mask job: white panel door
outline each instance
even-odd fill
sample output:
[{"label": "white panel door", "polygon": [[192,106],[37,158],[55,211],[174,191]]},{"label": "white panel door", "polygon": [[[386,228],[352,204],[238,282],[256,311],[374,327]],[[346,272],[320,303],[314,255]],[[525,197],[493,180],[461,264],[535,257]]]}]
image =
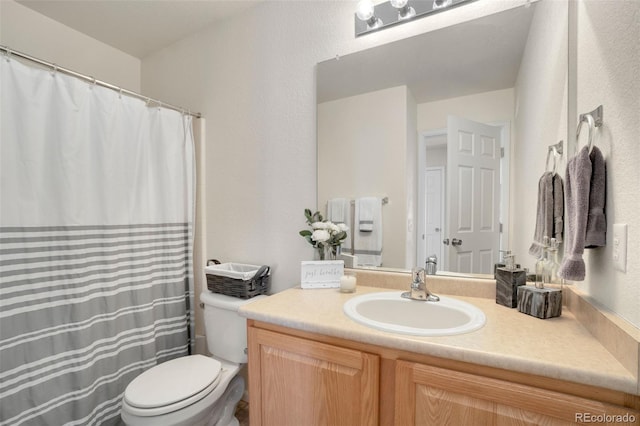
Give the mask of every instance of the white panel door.
[{"label": "white panel door", "polygon": [[499,222],[500,200],[500,186],[501,128],[454,116],[448,116],[448,147],[447,151],[448,177],[448,192],[447,203],[450,220],[447,234],[444,238],[449,240],[448,253],[449,269],[457,272],[489,274],[493,273],[493,265],[498,258],[500,235]]}]

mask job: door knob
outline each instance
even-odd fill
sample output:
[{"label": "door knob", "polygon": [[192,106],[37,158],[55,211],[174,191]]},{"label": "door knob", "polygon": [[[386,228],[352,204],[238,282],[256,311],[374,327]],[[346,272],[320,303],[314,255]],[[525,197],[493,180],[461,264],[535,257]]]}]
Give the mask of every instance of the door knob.
[{"label": "door knob", "polygon": [[453,238],[451,242],[452,245],[454,246],[458,246],[462,245],[462,241],[461,239]]},{"label": "door knob", "polygon": [[448,238],[443,240],[443,244],[447,245],[451,244],[450,243]]}]

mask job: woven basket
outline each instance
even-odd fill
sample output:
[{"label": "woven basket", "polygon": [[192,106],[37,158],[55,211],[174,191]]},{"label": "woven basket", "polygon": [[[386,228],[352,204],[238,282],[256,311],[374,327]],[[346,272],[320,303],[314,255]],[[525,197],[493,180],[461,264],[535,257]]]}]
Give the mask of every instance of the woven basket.
[{"label": "woven basket", "polygon": [[[265,294],[269,291],[270,283],[270,267],[265,265],[261,266],[255,266],[257,272],[247,279],[239,278],[232,278],[207,271],[206,275],[207,279],[207,288],[212,292],[245,299],[251,298],[261,294]],[[221,264],[216,260],[208,260],[207,266]],[[244,267],[253,265],[241,265]]]}]

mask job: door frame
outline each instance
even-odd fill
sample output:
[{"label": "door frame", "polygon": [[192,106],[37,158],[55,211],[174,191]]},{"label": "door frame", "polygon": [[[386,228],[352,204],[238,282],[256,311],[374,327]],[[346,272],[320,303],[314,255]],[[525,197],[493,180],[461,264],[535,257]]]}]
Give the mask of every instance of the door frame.
[{"label": "door frame", "polygon": [[[501,156],[500,167],[500,206],[499,219],[501,226],[499,250],[506,250],[509,246],[510,216],[510,183],[508,178],[510,174],[511,140],[511,120],[502,120],[483,123],[489,125],[499,127],[501,134],[501,147],[505,154]],[[420,247],[421,236],[425,231],[422,217],[425,212],[425,196],[424,198],[426,164],[421,160],[426,158],[428,138],[447,135],[447,128],[419,132],[417,163],[418,177],[418,225],[416,229],[416,241],[418,242],[416,252],[417,260],[420,265],[423,260],[419,257],[422,255]],[[443,227],[443,235],[448,234],[448,219],[446,215],[446,197],[442,212]],[[447,271],[448,266],[447,251],[443,250],[444,255],[439,268]],[[443,186],[446,192],[446,178],[443,182]],[[447,196],[445,191],[442,195]]]},{"label": "door frame", "polygon": [[[445,215],[446,207],[446,167],[442,166],[425,166],[419,171],[418,194],[418,224],[416,237],[417,245],[417,259],[421,267],[421,262],[426,261],[427,256],[433,253],[426,253],[425,244],[426,224],[425,220],[426,216],[426,199],[425,195],[426,187],[426,172],[431,171],[440,171],[441,175],[441,213],[441,237],[444,232],[447,219]],[[441,246],[438,256],[438,260],[441,266],[446,264],[446,259],[447,253]],[[422,158],[425,158],[426,150]]]}]

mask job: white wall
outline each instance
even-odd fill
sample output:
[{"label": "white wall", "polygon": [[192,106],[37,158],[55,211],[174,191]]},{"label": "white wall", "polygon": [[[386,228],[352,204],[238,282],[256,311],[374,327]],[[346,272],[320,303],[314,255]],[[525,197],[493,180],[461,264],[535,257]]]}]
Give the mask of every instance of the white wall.
[{"label": "white wall", "polygon": [[139,92],[141,76],[141,61],[134,57],[101,42],[36,12],[12,0],[0,0],[0,44],[9,48],[95,78],[132,91]]},{"label": "white wall", "polygon": [[[607,247],[592,250],[585,250],[586,280],[578,284],[579,288],[587,293],[598,303],[610,309],[640,328],[640,221],[640,199],[638,192],[640,185],[640,62],[640,2],[633,0],[580,0],[578,4],[577,69],[577,113],[591,112],[598,105],[604,105],[603,126],[598,130],[595,144],[603,151],[607,167],[606,211],[607,225]],[[615,270],[612,265],[613,236],[612,231],[614,223],[628,224],[628,260],[626,273]],[[586,131],[580,138],[579,147],[585,146],[586,141]]]},{"label": "white wall", "polygon": [[522,5],[524,0],[506,0],[487,2],[477,2],[437,15],[356,39],[353,32],[354,1],[267,1],[245,13],[185,39],[143,60],[142,69],[143,90],[147,95],[202,112],[207,119],[207,255],[225,260],[271,264],[274,268],[273,289],[277,291],[299,284],[299,261],[313,258],[312,248],[297,234],[305,225],[303,209],[316,207],[316,129],[315,64],[320,61]]},{"label": "white wall", "polygon": [[[637,71],[640,67],[640,54],[638,40],[640,33],[640,2],[633,0],[579,0],[578,4],[577,59],[577,97],[577,113],[589,112],[601,103],[605,107],[604,125],[598,132],[596,143],[604,153],[607,164],[607,247],[584,251],[587,270],[585,282],[574,283],[596,303],[609,309],[640,328],[640,264],[637,259],[640,251],[640,222],[638,218],[640,203],[637,193],[640,183],[640,145],[637,140],[640,129],[640,87]],[[565,119],[567,108],[564,52],[568,49],[565,35],[556,33],[563,30],[567,17],[565,7],[556,2],[542,2],[537,5],[530,35],[537,42],[528,44],[523,59],[516,89],[517,128],[519,143],[514,152],[514,163],[520,165],[515,171],[512,193],[518,194],[530,192],[544,170],[547,146],[567,137]],[[512,231],[515,253],[526,253],[534,231],[536,202],[535,197],[517,197],[518,203],[512,206],[513,215],[524,220]],[[612,265],[612,230],[614,222],[629,224],[629,239],[627,273],[616,271]],[[575,141],[565,141],[565,156],[559,169],[563,176],[567,157],[573,154]],[[521,263],[531,268],[535,260],[529,256],[524,256]],[[537,67],[540,58],[546,58],[548,64],[543,68]],[[582,147],[586,140],[583,135],[579,143]]]},{"label": "white wall", "polygon": [[[332,198],[355,198],[371,196],[388,197],[390,202],[383,206],[383,247],[382,266],[405,267],[406,237],[405,225],[407,217],[407,174],[409,170],[406,161],[409,148],[408,133],[408,113],[407,104],[409,96],[405,85],[322,103],[318,105],[317,123],[318,129],[318,163],[326,167],[318,169],[318,201],[321,211],[325,211],[327,201]],[[415,128],[410,132],[415,134]]]},{"label": "white wall", "polygon": [[[538,180],[544,171],[548,147],[563,139],[567,143],[567,57],[568,11],[566,2],[548,1],[537,3],[519,73],[515,89],[515,137],[517,141],[512,152],[511,204],[510,209],[513,220],[510,227],[511,249],[517,257],[517,261],[530,270],[534,270],[536,259],[528,253],[535,231]],[[556,170],[564,177],[565,155]]]},{"label": "white wall", "polygon": [[421,133],[427,131],[439,130],[447,128],[447,116],[452,114],[476,121],[485,123],[501,121],[513,121],[514,117],[514,89],[505,89],[465,96],[419,104],[418,107],[418,131]]}]

